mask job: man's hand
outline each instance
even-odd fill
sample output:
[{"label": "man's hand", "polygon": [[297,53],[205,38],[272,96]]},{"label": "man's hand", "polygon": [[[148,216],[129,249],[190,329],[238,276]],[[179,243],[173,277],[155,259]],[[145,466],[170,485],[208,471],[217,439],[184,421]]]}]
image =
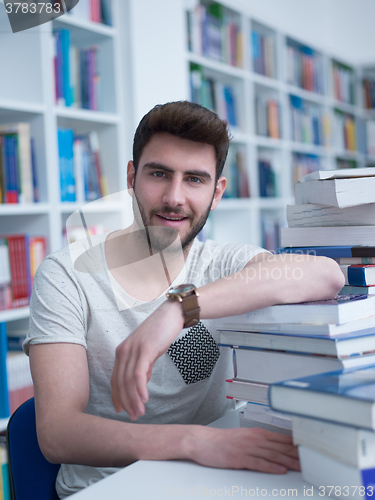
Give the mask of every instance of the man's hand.
[{"label": "man's hand", "polygon": [[219,468],[246,469],[270,473],[283,474],[289,469],[300,471],[300,467],[297,448],[293,444],[291,436],[258,428],[217,429],[197,426],[193,431],[193,435],[189,444],[191,452],[189,458],[202,465]]},{"label": "man's hand", "polygon": [[156,360],[165,353],[183,328],[184,321],[181,304],[177,302],[166,301],[153,313],[124,341],[117,347],[115,361],[111,380],[112,394],[112,400],[116,413],[124,409],[132,420],[136,420],[139,415],[143,415],[145,411],[145,404],[148,400],[147,384],[150,379],[153,366]]}]

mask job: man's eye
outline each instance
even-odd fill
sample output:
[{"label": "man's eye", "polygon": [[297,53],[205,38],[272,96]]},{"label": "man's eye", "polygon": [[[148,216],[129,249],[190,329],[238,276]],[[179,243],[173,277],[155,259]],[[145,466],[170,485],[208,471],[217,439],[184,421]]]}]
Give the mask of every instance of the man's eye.
[{"label": "man's eye", "polygon": [[201,183],[201,179],[200,179],[197,177],[189,177],[188,180],[194,183]]},{"label": "man's eye", "polygon": [[152,176],[160,178],[164,176],[165,174],[163,172],[157,171],[156,172],[152,172],[151,176],[152,174]]}]

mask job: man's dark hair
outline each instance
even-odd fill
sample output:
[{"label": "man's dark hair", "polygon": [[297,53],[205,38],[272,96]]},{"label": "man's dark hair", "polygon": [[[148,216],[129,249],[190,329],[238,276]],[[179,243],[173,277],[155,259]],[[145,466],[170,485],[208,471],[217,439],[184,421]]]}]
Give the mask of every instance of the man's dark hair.
[{"label": "man's dark hair", "polygon": [[184,139],[207,144],[214,146],[216,158],[216,182],[223,170],[228,151],[230,138],[229,136],[227,122],[220,119],[217,114],[202,106],[188,101],[177,101],[155,106],[145,115],[140,122],[135,133],[133,144],[133,160],[135,172],[137,172],[140,158],[145,147],[155,133],[166,132],[172,135]]}]

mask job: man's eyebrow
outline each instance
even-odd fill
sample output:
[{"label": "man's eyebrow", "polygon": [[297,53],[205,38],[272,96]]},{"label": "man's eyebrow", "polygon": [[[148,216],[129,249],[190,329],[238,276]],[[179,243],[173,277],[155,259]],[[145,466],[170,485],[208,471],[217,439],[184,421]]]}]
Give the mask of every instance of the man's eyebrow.
[{"label": "man's eyebrow", "polygon": [[[169,173],[173,173],[176,171],[175,170],[168,166],[157,162],[148,162],[143,165],[142,168],[147,169],[157,169],[162,170]],[[197,169],[193,170],[188,170],[183,173],[186,175],[195,176],[205,178],[209,180],[213,179],[212,178],[210,174],[205,170],[202,170]]]}]

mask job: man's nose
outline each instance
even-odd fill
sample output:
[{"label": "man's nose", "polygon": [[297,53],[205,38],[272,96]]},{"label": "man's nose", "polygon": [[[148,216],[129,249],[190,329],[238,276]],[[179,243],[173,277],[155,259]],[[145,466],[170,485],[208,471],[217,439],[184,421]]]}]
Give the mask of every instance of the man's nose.
[{"label": "man's nose", "polygon": [[182,206],[185,202],[185,193],[184,188],[183,181],[177,178],[175,178],[166,186],[162,202],[172,207],[177,206]]}]

